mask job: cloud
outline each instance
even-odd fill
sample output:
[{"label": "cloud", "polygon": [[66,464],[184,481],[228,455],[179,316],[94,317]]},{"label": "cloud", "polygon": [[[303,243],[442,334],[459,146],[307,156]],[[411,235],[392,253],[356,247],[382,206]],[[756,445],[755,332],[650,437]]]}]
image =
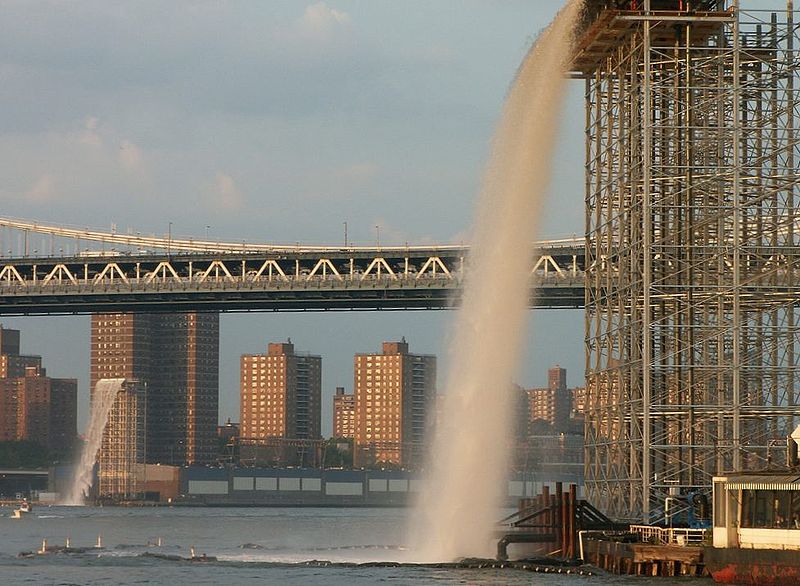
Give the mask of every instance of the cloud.
[{"label": "cloud", "polygon": [[217,172],[214,182],[214,187],[212,191],[214,207],[229,211],[235,211],[241,209],[243,202],[243,197],[234,180],[230,175],[221,172]]},{"label": "cloud", "polygon": [[84,124],[84,130],[78,135],[77,140],[79,144],[97,147],[102,146],[103,141],[98,131],[99,121],[97,117],[88,117]]},{"label": "cloud", "polygon": [[124,140],[120,143],[119,150],[118,159],[120,163],[126,170],[131,171],[141,170],[142,166],[142,156],[141,149],[129,140]]},{"label": "cloud", "polygon": [[[67,209],[75,213],[82,205],[102,203],[104,209],[123,201],[141,200],[154,191],[146,151],[110,124],[104,123],[102,118],[91,115],[73,120],[71,124],[38,133],[14,133],[0,134],[0,173],[6,180],[0,191],[4,204],[20,206],[24,214],[36,213],[61,214]],[[90,213],[94,215],[98,209],[92,209]]]},{"label": "cloud", "polygon": [[38,203],[50,201],[54,199],[55,195],[54,183],[52,179],[48,174],[45,174],[40,176],[24,194],[25,201],[32,203]]},{"label": "cloud", "polygon": [[318,2],[307,7],[299,22],[301,30],[311,36],[326,38],[336,30],[343,27],[349,27],[353,20],[348,13],[331,8],[324,2]]}]

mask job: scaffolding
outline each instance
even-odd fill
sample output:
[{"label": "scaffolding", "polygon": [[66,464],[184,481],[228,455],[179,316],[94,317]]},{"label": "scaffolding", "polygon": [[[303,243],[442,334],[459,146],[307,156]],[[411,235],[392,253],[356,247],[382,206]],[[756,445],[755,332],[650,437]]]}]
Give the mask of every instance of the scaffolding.
[{"label": "scaffolding", "polygon": [[798,16],[791,1],[753,0],[754,10],[736,0],[587,1],[587,16],[576,44],[572,75],[585,80],[586,147],[586,482],[589,499],[613,518],[651,520],[662,513],[667,496],[709,489],[712,476],[724,471],[763,468],[770,462],[770,444],[788,435],[799,419],[797,280],[799,274],[796,205],[798,183],[797,78]]},{"label": "scaffolding", "polygon": [[98,497],[103,500],[127,501],[141,497],[145,475],[145,441],[146,385],[136,380],[126,379],[120,386],[106,423],[98,456]]}]

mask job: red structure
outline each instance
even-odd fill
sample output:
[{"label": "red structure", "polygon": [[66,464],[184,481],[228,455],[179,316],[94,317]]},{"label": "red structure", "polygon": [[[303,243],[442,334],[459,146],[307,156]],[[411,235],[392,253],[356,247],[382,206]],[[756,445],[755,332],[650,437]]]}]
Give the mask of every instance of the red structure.
[{"label": "red structure", "polygon": [[70,448],[76,436],[77,424],[77,379],[53,379],[47,376],[40,356],[25,356],[20,354],[20,331],[0,328],[0,441],[33,441],[53,452],[60,452]]}]

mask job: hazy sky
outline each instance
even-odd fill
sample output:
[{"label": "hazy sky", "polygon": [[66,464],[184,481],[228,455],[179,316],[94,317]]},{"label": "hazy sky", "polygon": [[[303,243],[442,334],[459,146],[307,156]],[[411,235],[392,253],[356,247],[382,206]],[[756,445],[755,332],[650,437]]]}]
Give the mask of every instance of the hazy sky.
[{"label": "hazy sky", "polygon": [[[165,234],[171,221],[173,235],[281,243],[340,243],[346,221],[351,243],[375,243],[377,224],[382,244],[459,242],[467,238],[492,131],[514,72],[538,31],[548,24],[561,3],[548,0],[465,0],[191,1],[64,1],[4,0],[0,14],[0,215],[71,225]],[[267,343],[291,337],[297,349],[323,355],[323,432],[330,432],[330,397],[336,385],[352,389],[353,353],[379,351],[381,341],[407,337],[412,352],[439,354],[442,383],[451,312],[368,312],[340,314],[239,314],[221,316],[221,418],[239,419],[238,378],[239,355],[264,351]],[[561,237],[583,232],[582,85],[571,81],[550,198],[540,237]],[[79,378],[83,426],[88,388],[89,327],[87,317],[5,318],[3,324],[23,330],[23,351],[43,355],[50,375]],[[580,385],[584,366],[581,311],[534,311],[529,346],[518,381],[525,386],[544,385],[547,367],[557,362],[568,369],[569,385]]]}]

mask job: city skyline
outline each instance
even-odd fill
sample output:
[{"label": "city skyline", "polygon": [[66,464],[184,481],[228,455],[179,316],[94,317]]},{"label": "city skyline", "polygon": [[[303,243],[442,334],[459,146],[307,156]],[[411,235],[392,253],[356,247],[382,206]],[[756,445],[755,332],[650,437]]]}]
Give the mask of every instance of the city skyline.
[{"label": "city skyline", "polygon": [[[248,350],[234,356],[224,326],[226,317],[249,317],[238,314],[229,315],[221,314],[220,319],[220,373],[219,422],[223,423],[228,419],[238,422],[240,411],[240,357],[245,354],[252,354],[265,350],[265,339],[290,339],[305,350],[323,356],[321,415],[323,437],[332,435],[332,401],[336,387],[344,387],[348,393],[353,393],[353,355],[366,352],[390,339],[401,339],[405,335],[383,336],[380,331],[371,333],[364,343],[353,346],[355,350],[350,354],[350,346],[345,347],[320,343],[329,349],[325,352],[317,351],[314,344],[296,340],[292,333],[292,318],[300,317],[313,320],[314,315],[324,319],[330,314],[296,314],[270,315],[272,319],[281,318],[283,335],[265,337],[261,331],[253,331],[247,328],[235,331],[237,337],[244,334],[248,341]],[[567,353],[569,343],[555,337],[548,343],[539,343],[548,352],[538,355],[536,360],[522,365],[517,383],[526,389],[547,386],[547,369],[556,364],[566,365],[567,387],[583,387],[582,355],[570,357]],[[82,366],[69,362],[58,365],[59,372],[64,369],[65,377],[78,379],[78,432],[83,434],[88,414],[90,367],[91,361],[89,356],[90,336],[87,330],[85,337],[86,361]],[[58,349],[64,345],[57,342],[49,346],[56,351],[45,352],[28,340],[29,336],[24,324],[47,319],[62,323],[66,329],[72,329],[71,317],[42,318],[34,317],[27,320],[21,318],[5,319],[1,323],[8,328],[10,323],[21,324],[22,352],[40,355],[51,364],[59,364]],[[440,378],[446,373],[448,355],[446,340],[437,340],[434,333],[417,337],[406,336],[421,354],[432,354],[438,357]],[[538,337],[563,327],[561,316],[565,314],[580,315],[580,311],[568,310],[547,310],[544,322],[550,322],[550,327],[532,328],[528,342],[532,353],[538,349],[534,347]],[[339,330],[344,334],[355,333],[360,329],[359,322],[368,320],[371,314],[347,312],[347,317],[355,318],[354,323],[338,325]],[[435,312],[425,312],[409,312],[412,318],[425,317]],[[453,312],[436,312],[443,320]],[[233,386],[225,386],[224,381],[236,377]],[[415,328],[396,328],[399,332],[409,331]],[[396,312],[391,312],[390,318],[402,317]],[[223,377],[224,371],[234,376]]]},{"label": "city skyline", "polygon": [[[460,242],[468,238],[486,155],[510,80],[535,34],[551,20],[558,6],[552,3],[509,2],[367,3],[339,0],[230,5],[141,3],[125,18],[100,1],[52,7],[20,4],[8,6],[1,27],[2,62],[12,71],[2,97],[0,173],[9,179],[0,193],[4,215],[161,234],[268,242],[343,243],[346,222],[350,243]],[[238,355],[259,350],[261,339],[293,339],[338,366],[323,374],[323,426],[327,430],[329,398],[336,386],[350,386],[349,356],[389,339],[411,338],[419,352],[437,354],[445,372],[451,313],[407,313],[399,314],[291,315],[257,314],[221,316],[221,421],[238,414]],[[87,413],[89,325],[87,317],[3,318],[6,324],[26,331],[26,344],[49,357],[53,368],[79,380],[81,430]],[[582,116],[566,119],[541,237],[569,236],[583,233]],[[583,317],[580,311],[539,312],[533,316],[545,332],[559,331],[559,336],[531,333],[519,378],[527,386],[550,364],[561,361],[573,377],[583,372]],[[583,84],[575,83],[569,97],[573,110],[579,110]],[[106,55],[104,60],[86,60],[85,55]],[[228,82],[207,85],[223,75]],[[61,95],[57,104],[44,96]]]}]

